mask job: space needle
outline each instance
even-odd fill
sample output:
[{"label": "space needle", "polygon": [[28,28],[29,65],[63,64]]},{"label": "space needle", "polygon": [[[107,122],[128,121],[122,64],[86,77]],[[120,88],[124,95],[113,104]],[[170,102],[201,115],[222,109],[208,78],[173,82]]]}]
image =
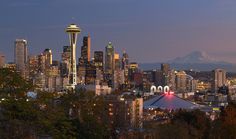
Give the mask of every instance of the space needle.
[{"label": "space needle", "polygon": [[74,24],[70,24],[66,29],[67,34],[68,32],[70,44],[71,50],[70,62],[69,73],[69,83],[68,88],[71,89],[75,89],[75,87],[77,84],[77,75],[76,71],[77,73],[76,66],[76,47],[77,37],[80,32],[81,32],[80,28],[76,25]]}]

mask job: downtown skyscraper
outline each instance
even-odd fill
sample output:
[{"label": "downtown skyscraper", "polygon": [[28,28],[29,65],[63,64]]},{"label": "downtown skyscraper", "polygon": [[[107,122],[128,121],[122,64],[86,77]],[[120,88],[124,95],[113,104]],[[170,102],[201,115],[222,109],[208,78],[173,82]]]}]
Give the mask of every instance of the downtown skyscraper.
[{"label": "downtown skyscraper", "polygon": [[114,60],[114,48],[111,42],[109,42],[105,49],[105,79],[110,87],[112,86],[112,78],[113,78],[112,76],[114,72],[114,65],[115,67]]},{"label": "downtown skyscraper", "polygon": [[81,48],[81,57],[82,61],[86,64],[88,64],[88,63],[91,59],[91,55],[90,57],[91,51],[90,53],[91,49],[91,40],[90,35],[83,37],[83,46]]},{"label": "downtown skyscraper", "polygon": [[212,92],[216,93],[218,90],[218,88],[223,86],[226,85],[226,71],[222,69],[216,69],[212,71],[213,75],[212,88]]},{"label": "downtown skyscraper", "polygon": [[52,50],[47,48],[47,49],[44,50],[43,54],[45,57],[45,65],[46,69],[49,69],[52,64]]},{"label": "downtown skyscraper", "polygon": [[110,43],[106,46],[105,51],[105,73],[108,74],[113,74],[114,66],[114,48],[111,42],[108,42]]},{"label": "downtown skyscraper", "polygon": [[14,55],[14,59],[16,66],[16,70],[23,76],[21,77],[26,77],[26,73],[28,58],[27,42],[27,41],[23,39],[16,39],[15,44]]},{"label": "downtown skyscraper", "polygon": [[127,53],[125,52],[127,51],[123,51],[121,65],[121,69],[124,70],[125,82],[125,84],[128,84],[129,80],[128,74],[130,73],[128,73],[129,69],[129,57]]},{"label": "downtown skyscraper", "polygon": [[103,62],[104,63],[103,55],[103,51],[95,51],[94,54],[94,63],[95,67],[102,71],[103,71],[104,66]]}]

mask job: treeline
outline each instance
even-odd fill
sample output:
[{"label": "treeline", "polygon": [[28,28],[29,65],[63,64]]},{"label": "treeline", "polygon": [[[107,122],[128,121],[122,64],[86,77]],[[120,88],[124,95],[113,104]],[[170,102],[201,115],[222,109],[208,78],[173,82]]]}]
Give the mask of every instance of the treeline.
[{"label": "treeline", "polygon": [[161,124],[161,125],[153,123],[154,124],[147,124],[146,129],[152,130],[152,133],[151,138],[160,139],[235,139],[236,137],[236,106],[234,103],[230,103],[225,109],[223,109],[218,119],[211,121],[207,115],[203,112],[198,110],[190,111],[180,110],[174,113],[173,118],[169,123],[165,124]]}]

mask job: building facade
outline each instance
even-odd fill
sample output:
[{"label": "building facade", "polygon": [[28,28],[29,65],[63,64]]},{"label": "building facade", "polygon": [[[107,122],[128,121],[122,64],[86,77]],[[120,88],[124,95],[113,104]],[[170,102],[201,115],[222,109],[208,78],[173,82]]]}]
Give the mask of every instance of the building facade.
[{"label": "building facade", "polygon": [[212,92],[216,93],[218,90],[218,88],[224,86],[222,85],[226,85],[226,71],[223,69],[216,69],[212,71],[213,76],[212,87]]},{"label": "building facade", "polygon": [[90,48],[91,50],[91,40],[90,35],[83,37],[83,46],[81,48],[81,59],[83,60],[84,64],[87,64],[91,59],[90,54],[91,54],[90,50],[91,52]]},{"label": "building facade", "polygon": [[108,42],[110,43],[106,46],[105,51],[105,80],[108,84],[111,88],[112,86],[112,76],[114,72],[114,48],[111,42]]},{"label": "building facade", "polygon": [[104,71],[104,68],[103,70],[104,67],[104,63],[103,65],[104,61],[103,57],[104,57],[103,51],[95,51],[94,54],[94,63],[95,67],[102,71]]},{"label": "building facade", "polygon": [[23,77],[25,78],[26,76],[27,71],[25,70],[27,70],[28,54],[27,45],[27,41],[23,39],[16,39],[15,43],[14,56],[14,60],[16,65],[16,69],[22,76]]}]

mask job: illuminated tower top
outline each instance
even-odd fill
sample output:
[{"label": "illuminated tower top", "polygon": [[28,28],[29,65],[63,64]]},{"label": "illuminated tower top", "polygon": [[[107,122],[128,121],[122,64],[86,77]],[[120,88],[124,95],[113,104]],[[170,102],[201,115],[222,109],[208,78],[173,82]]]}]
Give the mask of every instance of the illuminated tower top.
[{"label": "illuminated tower top", "polygon": [[80,28],[76,25],[75,24],[71,24],[67,27],[66,32],[71,33],[69,32],[73,33],[77,33],[75,32],[80,33],[81,32]]}]

